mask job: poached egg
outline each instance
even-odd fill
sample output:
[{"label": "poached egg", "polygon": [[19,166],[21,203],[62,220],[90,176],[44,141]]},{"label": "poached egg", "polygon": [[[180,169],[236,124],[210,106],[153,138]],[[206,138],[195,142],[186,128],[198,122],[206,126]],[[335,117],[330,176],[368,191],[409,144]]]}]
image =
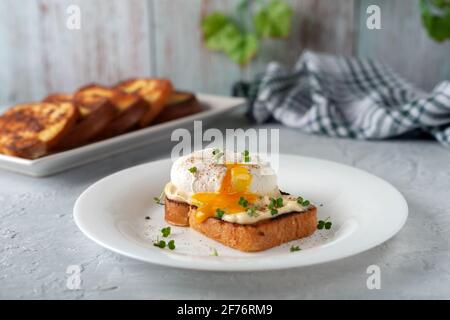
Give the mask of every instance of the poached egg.
[{"label": "poached egg", "polygon": [[[297,211],[304,211],[305,207],[298,203],[296,198],[288,195],[282,195],[279,190],[276,173],[271,167],[269,163],[255,154],[251,154],[246,151],[239,153],[226,150],[212,149],[204,149],[179,158],[173,164],[170,175],[171,181],[165,186],[165,194],[169,199],[190,204],[197,207],[195,219],[200,223],[213,216],[225,221],[243,224],[250,224],[265,219],[273,218],[277,215]],[[280,199],[274,208],[274,200]]]}]

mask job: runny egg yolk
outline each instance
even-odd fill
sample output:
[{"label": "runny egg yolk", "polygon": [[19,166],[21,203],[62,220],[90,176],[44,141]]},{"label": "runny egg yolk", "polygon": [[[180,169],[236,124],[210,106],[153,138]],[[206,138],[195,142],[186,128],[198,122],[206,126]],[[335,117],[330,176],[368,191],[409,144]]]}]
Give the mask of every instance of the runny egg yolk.
[{"label": "runny egg yolk", "polygon": [[202,222],[211,217],[215,217],[217,208],[223,211],[227,214],[233,214],[245,211],[246,210],[239,202],[240,198],[242,197],[250,203],[255,202],[257,198],[257,195],[248,191],[252,181],[252,176],[246,166],[242,164],[226,164],[227,170],[221,184],[221,186],[218,192],[207,192],[197,193],[192,196],[192,200],[198,206],[195,217],[198,222]]}]

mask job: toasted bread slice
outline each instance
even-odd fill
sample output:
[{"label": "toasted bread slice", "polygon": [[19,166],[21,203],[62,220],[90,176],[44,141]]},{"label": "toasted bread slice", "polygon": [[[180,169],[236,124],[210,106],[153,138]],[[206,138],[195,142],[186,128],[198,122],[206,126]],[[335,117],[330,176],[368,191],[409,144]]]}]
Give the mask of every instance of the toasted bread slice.
[{"label": "toasted bread slice", "polygon": [[138,125],[138,124],[149,108],[148,102],[136,94],[127,93],[117,89],[106,88],[98,89],[101,87],[91,87],[91,91],[95,91],[109,100],[114,106],[117,112],[116,116],[100,135],[97,139],[104,139],[118,135],[126,132]]},{"label": "toasted bread slice", "polygon": [[306,212],[294,212],[281,215],[275,218],[260,221],[254,224],[249,224],[245,225],[228,222],[214,218],[209,218],[200,224],[195,218],[195,208],[191,208],[189,215],[189,221],[190,227],[207,236],[227,246],[246,252],[254,252],[266,250],[284,243],[302,238],[307,237],[313,234],[317,227],[317,209],[312,205]]},{"label": "toasted bread slice", "polygon": [[47,96],[44,100],[47,101],[66,101],[70,99],[78,109],[80,116],[78,121],[74,127],[60,143],[54,146],[54,150],[59,151],[74,148],[85,144],[92,141],[103,132],[115,117],[117,112],[114,106],[107,98],[95,97],[89,94],[84,94],[83,87],[74,94],[70,94],[58,93]]},{"label": "toasted bread slice", "polygon": [[208,237],[228,246],[242,251],[249,252],[263,251],[290,241],[306,237],[312,235],[315,231],[317,227],[317,208],[311,205],[306,212],[294,212],[281,215],[275,218],[260,221],[254,224],[245,225],[228,222],[214,218],[209,218],[203,222],[199,222],[195,219],[196,207],[188,204],[171,200],[166,197],[165,202],[165,219],[168,223],[179,226],[189,226]]},{"label": "toasted bread slice", "polygon": [[97,107],[91,107],[89,110],[68,134],[55,148],[56,151],[66,150],[82,146],[93,141],[104,132],[105,128],[109,125],[116,114],[115,109],[109,101],[105,101],[104,103],[100,103]]},{"label": "toasted bread slice", "polygon": [[0,153],[31,159],[34,159],[46,155],[52,147],[60,142],[75,125],[78,117],[78,110],[72,103],[68,102],[58,103],[38,102],[18,105],[5,112],[0,118]]},{"label": "toasted bread slice", "polygon": [[200,104],[196,98],[194,94],[187,92],[176,91],[171,94],[166,105],[161,112],[154,121],[155,124],[177,119],[197,113],[203,110]]},{"label": "toasted bread slice", "polygon": [[138,79],[132,79],[119,83],[116,88],[127,93],[133,93],[138,95],[149,103],[147,112],[144,115],[140,120],[139,125],[142,127],[148,126],[161,112],[165,106],[173,90],[170,80],[155,78],[140,78]]},{"label": "toasted bread slice", "polygon": [[57,103],[66,102],[73,102],[73,99],[74,95],[70,93],[56,93],[48,95],[45,99],[44,97],[43,102]]},{"label": "toasted bread slice", "polygon": [[182,202],[171,200],[166,197],[165,202],[165,220],[169,223],[173,225],[180,226],[189,226],[189,214],[191,207],[189,204]]}]

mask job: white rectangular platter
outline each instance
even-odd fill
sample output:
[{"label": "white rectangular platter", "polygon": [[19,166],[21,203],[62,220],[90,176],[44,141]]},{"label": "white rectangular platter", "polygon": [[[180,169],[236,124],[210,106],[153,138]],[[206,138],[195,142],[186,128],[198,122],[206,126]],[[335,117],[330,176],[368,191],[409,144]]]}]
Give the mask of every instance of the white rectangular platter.
[{"label": "white rectangular platter", "polygon": [[189,116],[134,131],[115,137],[106,140],[93,143],[74,149],[49,155],[35,160],[31,160],[8,156],[0,154],[0,168],[36,177],[41,177],[51,175],[86,163],[105,158],[109,156],[157,142],[170,137],[171,131],[177,128],[184,127],[188,129],[192,128],[192,123],[196,120],[202,120],[204,125],[210,121],[238,107],[245,105],[245,99],[232,97],[203,94],[196,94],[198,100],[206,108],[202,112]]}]

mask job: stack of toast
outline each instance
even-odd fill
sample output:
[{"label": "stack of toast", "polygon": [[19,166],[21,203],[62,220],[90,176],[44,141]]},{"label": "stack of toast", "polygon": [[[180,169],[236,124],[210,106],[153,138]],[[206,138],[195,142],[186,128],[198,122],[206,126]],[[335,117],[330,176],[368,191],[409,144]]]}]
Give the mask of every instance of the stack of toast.
[{"label": "stack of toast", "polygon": [[174,90],[170,80],[157,78],[139,78],[121,82],[115,86],[109,87],[93,84],[82,87],[74,93],[55,93],[48,96],[41,101],[17,105],[6,111],[0,118],[0,153],[7,155],[31,159],[35,159],[53,153],[71,149],[97,141],[109,138],[141,128],[186,116],[202,111],[201,107],[194,94]]}]

